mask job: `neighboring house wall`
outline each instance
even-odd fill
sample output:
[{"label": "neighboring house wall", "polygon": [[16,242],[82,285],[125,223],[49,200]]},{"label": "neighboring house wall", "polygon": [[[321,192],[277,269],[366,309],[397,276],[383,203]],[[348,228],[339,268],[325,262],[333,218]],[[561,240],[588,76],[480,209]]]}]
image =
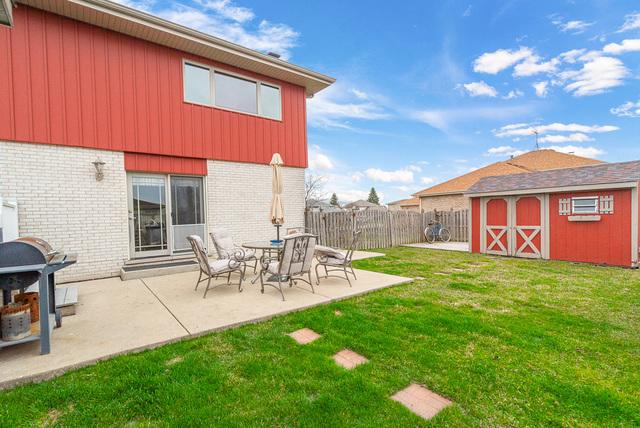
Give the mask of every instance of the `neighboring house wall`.
[{"label": "neighboring house wall", "polygon": [[423,212],[427,212],[435,210],[442,211],[468,209],[468,205],[469,203],[468,198],[461,194],[455,194],[453,195],[446,195],[422,197],[420,198],[421,204],[420,208]]},{"label": "neighboring house wall", "polygon": [[[631,190],[605,190],[577,193],[563,193],[553,194],[549,196],[550,244],[550,257],[553,259],[625,266],[631,266],[631,210]],[[559,215],[559,199],[586,196],[614,196],[614,214],[601,214],[600,221],[592,222],[571,222],[568,215]]]},{"label": "neighboring house wall", "polygon": [[[97,278],[118,275],[120,267],[128,257],[129,243],[126,175],[124,169],[123,153],[119,152],[84,149],[61,146],[0,142],[0,194],[5,197],[16,197],[19,205],[19,232],[21,236],[36,236],[44,239],[55,248],[79,255],[76,264],[55,274],[57,279],[65,281]],[[92,164],[98,157],[105,162],[104,178],[101,182],[95,179],[95,169]]]},{"label": "neighboring house wall", "polygon": [[[207,178],[208,225],[210,230],[215,227],[224,227],[229,230],[238,244],[249,241],[276,239],[276,229],[270,222],[270,210],[272,194],[272,170],[270,166],[262,165],[215,161],[208,161],[209,174]],[[304,169],[284,167],[283,172],[283,194],[285,222],[281,229],[281,236],[283,236],[287,228],[304,227],[305,193],[304,182]]]},{"label": "neighboring house wall", "polygon": [[[98,149],[269,164],[273,152],[279,152],[288,166],[307,167],[306,126],[306,95],[303,87],[269,78],[135,38],[29,7],[21,5],[14,9],[14,28],[0,27],[0,140],[94,148]],[[183,102],[183,59],[187,59],[281,86],[282,99],[282,121]]]}]

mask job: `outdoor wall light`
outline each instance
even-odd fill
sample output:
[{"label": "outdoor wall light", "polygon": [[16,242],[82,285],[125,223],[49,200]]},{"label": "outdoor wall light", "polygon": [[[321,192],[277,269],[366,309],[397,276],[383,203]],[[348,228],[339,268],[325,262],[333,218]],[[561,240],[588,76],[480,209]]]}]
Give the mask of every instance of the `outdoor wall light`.
[{"label": "outdoor wall light", "polygon": [[95,177],[96,181],[102,181],[104,177],[104,168],[105,162],[99,158],[92,162],[96,170]]}]

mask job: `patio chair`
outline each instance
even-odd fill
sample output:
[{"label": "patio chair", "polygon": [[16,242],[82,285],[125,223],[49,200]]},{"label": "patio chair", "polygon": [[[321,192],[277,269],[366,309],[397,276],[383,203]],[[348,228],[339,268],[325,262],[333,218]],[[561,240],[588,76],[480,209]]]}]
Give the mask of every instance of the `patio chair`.
[{"label": "patio chair", "polygon": [[[346,279],[351,287],[352,285],[349,275],[353,275],[354,279],[358,280],[352,265],[352,260],[353,254],[357,247],[361,231],[354,231],[350,246],[346,252],[341,252],[332,248],[322,246],[316,248],[317,256],[317,263],[315,268],[316,278],[316,284],[319,285],[321,276],[318,273],[318,268],[323,267],[325,272],[324,278],[333,277]],[[344,277],[340,275],[330,275],[331,272],[340,272],[344,274]]]},{"label": "patio chair", "polygon": [[246,266],[252,262],[254,273],[257,271],[258,261],[255,250],[242,248],[241,246],[235,244],[228,230],[223,228],[214,228],[210,235],[214,245],[219,260],[229,259],[232,256],[244,264],[244,272],[246,272]]},{"label": "patio chair", "polygon": [[[265,260],[259,275],[261,283],[261,293],[264,293],[264,286],[269,285],[279,290],[283,301],[285,300],[284,294],[282,288],[282,283],[288,282],[291,288],[299,280],[309,284],[313,293],[315,293],[311,278],[311,270],[316,243],[316,239],[315,235],[303,233],[299,233],[284,237],[284,245],[279,260]],[[263,275],[269,273],[273,276],[265,281]],[[302,277],[306,275],[308,280]],[[277,282],[277,286],[273,282]]]},{"label": "patio chair", "polygon": [[230,284],[230,278],[232,273],[239,273],[238,291],[242,293],[242,283],[244,276],[243,263],[235,258],[232,254],[228,259],[210,260],[208,257],[202,239],[197,235],[188,235],[187,239],[193,250],[199,265],[200,274],[194,290],[196,290],[201,282],[208,280],[205,292],[203,296],[204,299],[209,291],[211,280],[227,274],[227,284]]}]

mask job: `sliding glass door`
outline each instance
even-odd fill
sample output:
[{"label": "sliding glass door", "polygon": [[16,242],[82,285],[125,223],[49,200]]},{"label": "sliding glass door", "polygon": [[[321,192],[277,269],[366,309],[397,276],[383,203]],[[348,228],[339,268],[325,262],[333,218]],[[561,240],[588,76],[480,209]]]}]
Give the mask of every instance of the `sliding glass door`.
[{"label": "sliding glass door", "polygon": [[131,254],[133,258],[169,255],[177,252],[190,251],[191,249],[186,237],[193,234],[199,235],[207,246],[208,241],[206,233],[204,201],[204,186],[202,177],[157,175],[133,173],[129,175],[129,209]]},{"label": "sliding glass door", "polygon": [[130,230],[132,242],[133,257],[155,256],[169,254],[167,219],[166,177],[162,176],[140,175],[131,175],[130,180]]}]

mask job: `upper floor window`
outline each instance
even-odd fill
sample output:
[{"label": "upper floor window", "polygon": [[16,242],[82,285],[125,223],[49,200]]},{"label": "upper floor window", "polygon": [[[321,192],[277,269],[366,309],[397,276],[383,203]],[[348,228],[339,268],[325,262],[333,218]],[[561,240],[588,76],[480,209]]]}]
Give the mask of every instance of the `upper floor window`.
[{"label": "upper floor window", "polygon": [[598,197],[596,196],[594,197],[576,197],[572,198],[572,214],[598,214]]},{"label": "upper floor window", "polygon": [[184,97],[186,101],[202,104],[209,104],[211,99],[211,81],[208,68],[201,67],[193,64],[185,63],[184,66]]},{"label": "upper floor window", "polygon": [[265,117],[277,120],[281,120],[281,92],[279,87],[242,77],[211,69],[205,66],[184,62],[184,101],[214,106],[226,109]]}]

